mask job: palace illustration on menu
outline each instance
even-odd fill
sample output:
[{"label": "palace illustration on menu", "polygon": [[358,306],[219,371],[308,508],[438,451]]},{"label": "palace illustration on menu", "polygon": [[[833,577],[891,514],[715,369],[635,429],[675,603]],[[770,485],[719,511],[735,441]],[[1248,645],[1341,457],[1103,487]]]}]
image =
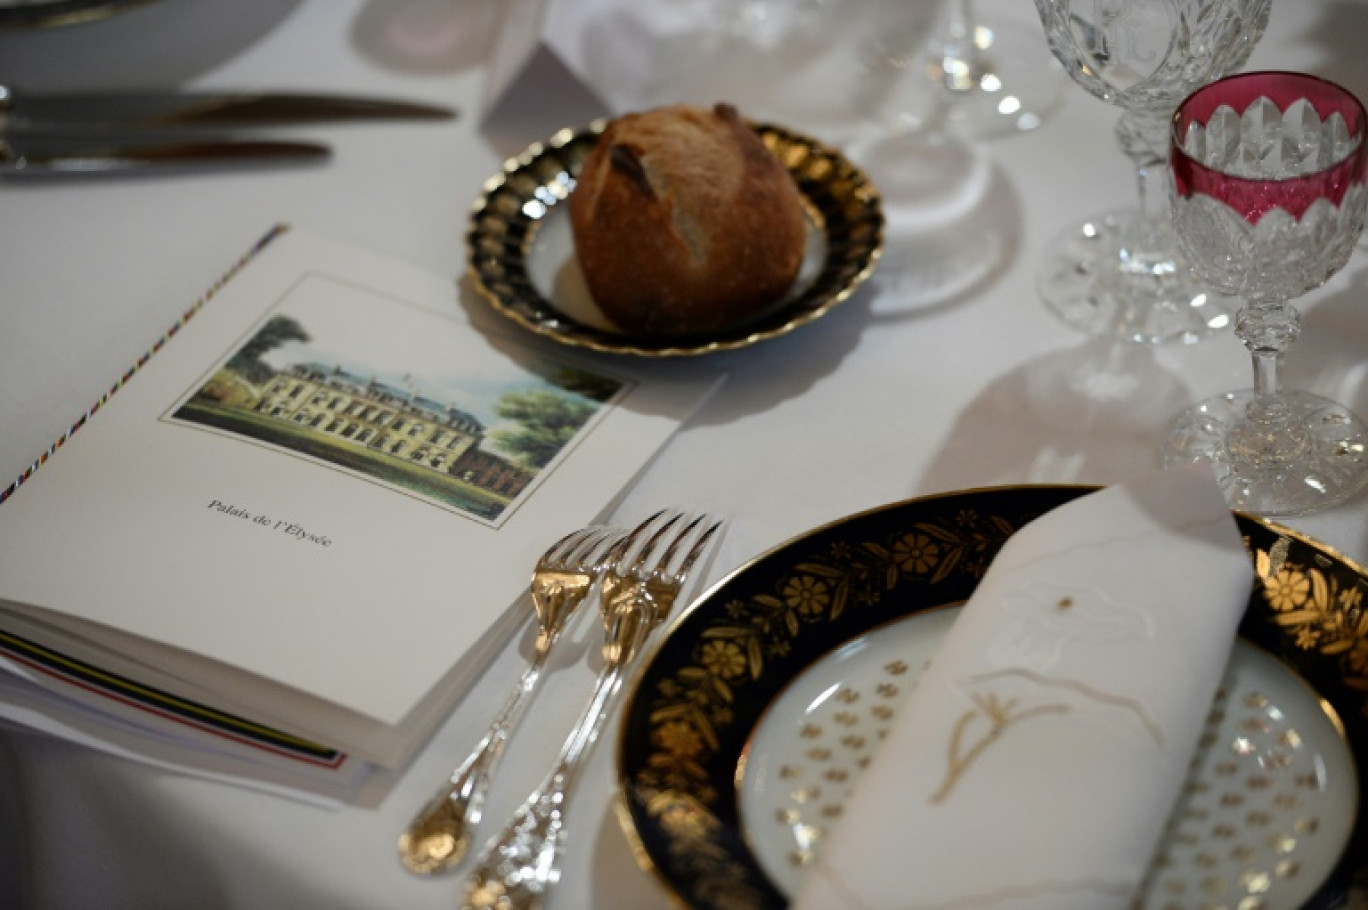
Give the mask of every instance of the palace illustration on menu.
[{"label": "palace illustration on menu", "polygon": [[299,318],[278,314],[270,319],[173,413],[175,417],[284,449],[438,501],[484,519],[493,519],[535,482],[537,476],[621,388],[615,381],[567,367],[540,364],[520,374],[504,377],[499,386],[481,385],[479,395],[465,394],[466,401],[483,402],[484,419],[430,388],[457,388],[452,376],[416,377],[411,371],[389,379],[349,364],[324,360],[310,347],[311,335]]}]

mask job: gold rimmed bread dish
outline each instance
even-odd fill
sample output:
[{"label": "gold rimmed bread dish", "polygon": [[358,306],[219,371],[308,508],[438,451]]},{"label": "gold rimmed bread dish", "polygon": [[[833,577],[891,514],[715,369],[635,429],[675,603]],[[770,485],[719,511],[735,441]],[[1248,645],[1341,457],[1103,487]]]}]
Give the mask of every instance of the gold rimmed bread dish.
[{"label": "gold rimmed bread dish", "polygon": [[708,335],[673,338],[642,337],[618,330],[597,310],[578,270],[566,208],[585,158],[607,123],[598,121],[582,129],[565,129],[506,162],[500,173],[489,179],[473,208],[467,240],[470,276],[478,290],[497,312],[525,329],[564,344],[605,352],[648,357],[690,356],[745,347],[790,332],[817,319],[846,299],[870,276],[882,252],[884,221],[879,194],[867,176],[836,150],[796,132],[770,124],[751,124],[765,144],[791,173],[803,197],[808,218],[807,256],[793,288],[778,305],[753,322]]},{"label": "gold rimmed bread dish", "polygon": [[[618,746],[619,816],[640,861],[686,907],[783,909],[881,735],[945,629],[1008,537],[1028,521],[1093,489],[1079,486],[1024,486],[951,493],[889,505],[818,528],[763,555],[719,582],[670,628],[642,670],[625,708]],[[1195,768],[1154,868],[1141,908],[1181,907],[1218,887],[1227,906],[1257,906],[1265,910],[1325,910],[1368,901],[1368,812],[1363,781],[1368,767],[1368,572],[1319,544],[1263,519],[1236,514],[1258,575],[1207,731],[1205,757]]]}]

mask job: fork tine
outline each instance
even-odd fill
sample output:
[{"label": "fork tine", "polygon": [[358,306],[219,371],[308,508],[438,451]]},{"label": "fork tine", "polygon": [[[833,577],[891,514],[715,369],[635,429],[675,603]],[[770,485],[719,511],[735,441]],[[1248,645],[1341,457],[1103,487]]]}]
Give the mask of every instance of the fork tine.
[{"label": "fork tine", "polygon": [[604,527],[602,534],[596,535],[573,555],[577,567],[586,569],[598,576],[607,567],[614,545],[627,535],[627,531],[614,527]]},{"label": "fork tine", "polygon": [[660,558],[654,570],[657,575],[663,576],[667,568],[673,561],[680,548],[698,526],[707,516],[703,514],[699,514],[682,529],[676,533],[665,553]]},{"label": "fork tine", "polygon": [[633,559],[634,565],[639,569],[644,570],[649,563],[652,555],[664,536],[681,520],[685,517],[685,513],[676,510],[648,539]]},{"label": "fork tine", "polygon": [[633,546],[643,538],[658,519],[672,510],[663,509],[654,513],[641,522],[625,537],[612,547],[608,555],[608,560],[614,568],[620,570],[626,567],[627,557]]},{"label": "fork tine", "polygon": [[585,529],[573,546],[564,553],[557,561],[557,566],[563,568],[588,567],[590,557],[600,549],[605,542],[622,533],[620,529],[604,526],[594,526]]},{"label": "fork tine", "polygon": [[595,532],[598,528],[592,527],[587,527],[570,532],[550,546],[539,560],[538,569],[562,563],[567,555],[574,552],[585,538]]},{"label": "fork tine", "polygon": [[[675,584],[682,586],[689,572],[707,547],[709,542],[722,526],[723,522],[719,520],[712,524],[698,539],[693,545],[672,577]],[[700,515],[691,526],[696,525],[706,517],[706,515]]]}]

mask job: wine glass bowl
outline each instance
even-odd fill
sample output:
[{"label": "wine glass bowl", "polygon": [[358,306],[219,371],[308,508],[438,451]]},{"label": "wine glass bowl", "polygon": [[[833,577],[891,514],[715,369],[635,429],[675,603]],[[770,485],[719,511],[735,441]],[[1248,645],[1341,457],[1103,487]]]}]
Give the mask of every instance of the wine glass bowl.
[{"label": "wine glass bowl", "polygon": [[989,140],[1036,129],[1061,105],[1067,80],[1037,31],[1008,4],[989,4],[1005,8],[984,10],[984,0],[945,0],[939,8],[894,2],[900,21],[890,22],[861,52],[861,70],[851,93],[855,107],[896,134],[924,141],[960,143]]},{"label": "wine glass bowl", "polygon": [[1232,506],[1261,514],[1292,515],[1317,511],[1348,499],[1368,481],[1368,435],[1361,420],[1346,408],[1308,392],[1281,389],[1278,374],[1285,351],[1299,337],[1300,317],[1288,301],[1322,285],[1347,263],[1363,229],[1368,203],[1365,174],[1368,169],[1368,118],[1361,103],[1345,89],[1315,76],[1273,71],[1229,77],[1197,91],[1178,108],[1172,123],[1173,221],[1179,250],[1204,281],[1245,301],[1236,319],[1236,334],[1252,354],[1254,387],[1224,394],[1194,406],[1177,419],[1165,444],[1165,461],[1210,460]]},{"label": "wine glass bowl", "polygon": [[1272,0],[1034,0],[1051,50],[1073,80],[1095,97],[1123,110],[1116,129],[1117,142],[1136,170],[1138,205],[1092,216],[1068,228],[1048,250],[1036,286],[1044,302],[1060,319],[1088,335],[1138,343],[1195,342],[1228,327],[1235,302],[1197,281],[1176,250],[1168,211],[1167,168],[1169,118],[1178,102],[1200,86],[1242,67],[1266,27]]}]

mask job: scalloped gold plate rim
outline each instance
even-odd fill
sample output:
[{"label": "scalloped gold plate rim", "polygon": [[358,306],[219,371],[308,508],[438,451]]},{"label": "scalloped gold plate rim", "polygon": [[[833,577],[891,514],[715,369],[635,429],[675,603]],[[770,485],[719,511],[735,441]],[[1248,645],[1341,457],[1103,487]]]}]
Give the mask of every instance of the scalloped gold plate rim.
[{"label": "scalloped gold plate rim", "polygon": [[752,123],[754,130],[792,174],[826,243],[818,274],[791,299],[758,320],[735,329],[699,337],[658,339],[600,329],[561,311],[536,288],[528,269],[536,234],[556,206],[568,201],[583,160],[609,121],[599,120],[582,129],[564,129],[505,162],[501,172],[488,179],[473,207],[467,239],[468,272],[479,292],[498,313],[530,332],[567,345],[602,352],[654,358],[692,356],[742,348],[786,334],[821,317],[847,298],[871,275],[882,253],[884,220],[879,193],[869,178],[840,152],[802,134],[772,124]]}]

